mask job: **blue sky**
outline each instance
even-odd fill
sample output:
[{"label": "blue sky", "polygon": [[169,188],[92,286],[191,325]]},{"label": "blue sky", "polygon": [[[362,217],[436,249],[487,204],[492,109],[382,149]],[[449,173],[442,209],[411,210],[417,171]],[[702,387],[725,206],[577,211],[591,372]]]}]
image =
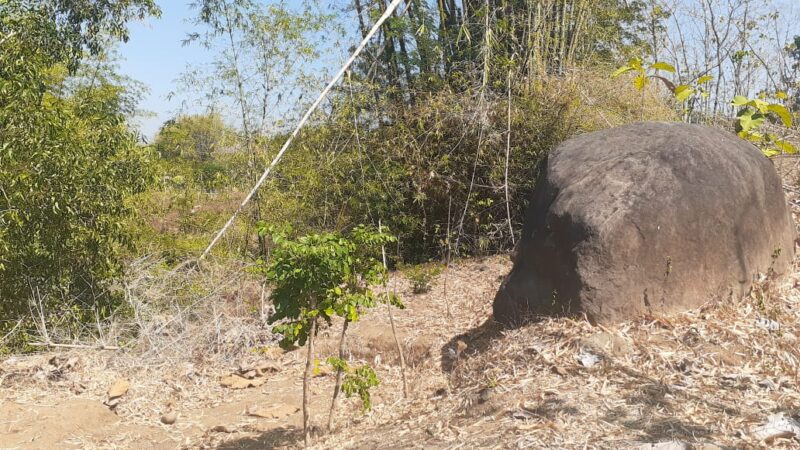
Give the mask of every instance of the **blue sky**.
[{"label": "blue sky", "polygon": [[[139,107],[142,111],[151,113],[139,116],[135,120],[145,138],[151,140],[163,122],[175,116],[177,112],[198,112],[197,99],[187,92],[178,91],[174,97],[168,98],[170,93],[177,90],[179,85],[176,81],[189,68],[210,67],[214,61],[216,51],[205,48],[196,43],[184,46],[183,42],[189,33],[202,31],[191,21],[198,13],[189,6],[189,0],[164,0],[157,2],[162,11],[161,18],[148,18],[145,22],[130,23],[130,40],[119,47],[121,73],[144,84],[149,90]],[[322,81],[327,79],[327,74],[343,62],[344,56],[340,51],[355,43],[356,35],[336,37],[329,32],[315,37],[328,43],[319,48],[323,52],[318,59],[304,63],[305,67]],[[316,2],[325,12],[337,14],[337,20],[348,20],[342,14],[338,1]],[[286,113],[296,106],[297,96],[289,97],[281,108],[282,113]],[[285,2],[280,0],[291,9],[303,7],[299,0]],[[212,86],[198,86],[195,90],[207,92]]]},{"label": "blue sky", "polygon": [[[119,52],[122,57],[120,64],[121,73],[145,84],[149,90],[140,105],[141,110],[151,112],[149,116],[135,118],[143,135],[150,141],[164,121],[174,117],[186,96],[179,94],[170,100],[167,96],[176,89],[176,79],[190,67],[196,67],[212,63],[215,53],[194,44],[183,47],[182,42],[190,31],[198,31],[190,21],[197,13],[188,6],[190,0],[158,0],[162,13],[160,18],[149,18],[144,22],[130,23],[130,38],[128,42],[120,45]],[[779,26],[791,35],[800,33],[800,0],[770,0],[767,4],[770,9],[774,8],[783,12]],[[342,55],[328,53],[307,67],[320,76],[341,64]],[[320,1],[330,11],[343,12],[334,5],[350,2],[342,0]],[[355,43],[356,36],[345,36],[338,48],[346,48]],[[291,7],[301,4],[299,0],[289,0],[287,4]],[[697,0],[680,0],[692,4]],[[350,24],[351,31],[356,29]]]},{"label": "blue sky", "polygon": [[163,122],[172,117],[180,105],[180,98],[167,99],[168,94],[174,89],[174,82],[188,65],[210,63],[212,56],[197,45],[182,46],[182,41],[192,29],[192,25],[186,21],[195,14],[188,6],[188,2],[180,0],[158,1],[162,11],[161,19],[150,18],[143,22],[130,24],[130,40],[119,47],[121,55],[120,68],[122,73],[145,84],[150,90],[140,106],[142,110],[154,113],[153,117],[142,117],[138,118],[142,133],[150,140]]}]

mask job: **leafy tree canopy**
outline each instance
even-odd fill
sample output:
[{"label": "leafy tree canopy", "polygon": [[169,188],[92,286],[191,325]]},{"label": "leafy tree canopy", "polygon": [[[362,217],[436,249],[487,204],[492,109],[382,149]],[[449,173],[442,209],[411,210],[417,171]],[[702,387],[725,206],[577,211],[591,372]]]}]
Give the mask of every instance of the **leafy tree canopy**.
[{"label": "leafy tree canopy", "polygon": [[[135,134],[128,128],[124,111],[124,88],[102,79],[93,84],[69,84],[70,67],[75,63],[68,48],[72,44],[90,46],[99,33],[107,31],[120,33],[126,9],[134,2],[60,2],[44,5],[12,0],[0,6],[0,179],[0,320],[6,325],[18,321],[29,323],[32,303],[49,317],[37,317],[37,322],[66,317],[84,319],[87,312],[109,313],[113,298],[105,294],[104,282],[120,271],[118,250],[131,242],[121,222],[129,212],[125,200],[128,196],[145,189],[150,179],[147,151],[137,146]],[[66,27],[63,20],[77,28]]]}]

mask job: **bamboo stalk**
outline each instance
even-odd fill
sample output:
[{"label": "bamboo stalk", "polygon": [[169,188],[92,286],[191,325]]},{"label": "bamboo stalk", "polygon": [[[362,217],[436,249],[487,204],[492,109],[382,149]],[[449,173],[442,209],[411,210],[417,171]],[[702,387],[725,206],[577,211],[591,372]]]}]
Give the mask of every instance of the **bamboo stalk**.
[{"label": "bamboo stalk", "polygon": [[510,161],[511,139],[512,107],[512,93],[511,89],[512,75],[512,70],[508,70],[508,100],[507,123],[507,136],[505,160],[504,181],[504,187],[506,204],[507,220],[512,243],[512,245],[516,245],[510,208],[509,189],[509,165]]},{"label": "bamboo stalk", "polygon": [[[399,339],[397,333],[391,305],[388,301],[387,304],[387,310],[393,336],[397,349],[400,361],[401,369],[401,375],[403,386],[403,390],[404,398],[408,398],[408,388],[406,375],[404,353]],[[382,245],[382,257],[384,269],[388,271],[388,267],[385,246]],[[382,233],[382,225],[379,219],[379,233]]]},{"label": "bamboo stalk", "polygon": [[257,181],[255,185],[247,195],[226,223],[215,236],[199,258],[200,261],[207,256],[219,240],[232,225],[238,215],[250,201],[274,168],[278,164],[293,141],[328,94],[350,67],[382,25],[393,13],[398,6],[405,0],[393,0],[372,28],[349,58],[324,89],[315,101],[309,108],[299,122],[278,153]]}]

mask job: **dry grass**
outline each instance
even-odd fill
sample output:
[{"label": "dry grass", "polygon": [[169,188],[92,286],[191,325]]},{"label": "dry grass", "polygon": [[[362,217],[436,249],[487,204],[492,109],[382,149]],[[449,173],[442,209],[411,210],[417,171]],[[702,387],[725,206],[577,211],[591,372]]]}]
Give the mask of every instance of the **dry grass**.
[{"label": "dry grass", "polygon": [[[544,319],[513,330],[501,330],[490,318],[491,300],[510,264],[506,256],[461,261],[439,277],[429,294],[413,295],[410,283],[397,273],[389,284],[405,300],[408,309],[395,312],[400,338],[409,357],[410,397],[405,400],[386,311],[378,308],[351,329],[349,347],[352,360],[373,363],[383,383],[374,392],[374,410],[363,416],[355,400],[344,400],[334,433],[318,437],[316,448],[626,448],[638,442],[656,442],[674,439],[693,444],[711,443],[730,448],[797,448],[798,441],[757,442],[752,431],[775,412],[800,416],[799,370],[800,366],[800,266],[782,280],[763,279],[746,299],[711,304],[700,310],[667,318],[628,323],[607,330],[578,319]],[[145,258],[127,287],[136,323],[109,327],[105,338],[123,345],[122,351],[73,350],[12,357],[0,363],[0,397],[20,405],[57,404],[76,397],[101,402],[115,378],[132,379],[132,388],[116,411],[126,424],[159,427],[177,448],[251,448],[296,446],[300,437],[289,422],[266,423],[242,415],[250,394],[219,387],[219,376],[267,358],[282,368],[258,400],[267,405],[299,399],[303,351],[278,352],[261,315],[262,290],[257,278],[241,266],[210,264],[200,272],[170,272]],[[315,379],[316,423],[322,424],[332,377]],[[228,416],[219,416],[233,433],[209,433],[210,424],[192,416],[228,407]],[[334,351],[339,324],[335,324],[322,339],[320,360]],[[182,411],[182,421],[171,427],[157,425],[159,415],[169,410]],[[83,441],[80,447],[123,448],[132,446],[122,433],[106,445]],[[597,364],[587,368],[578,358],[588,353],[600,357]],[[138,331],[132,341],[120,341],[132,328]],[[790,203],[797,206],[797,195],[789,190]],[[454,315],[446,317],[448,302]]]},{"label": "dry grass", "polygon": [[[446,326],[454,337],[442,348],[441,369],[414,373],[415,400],[381,405],[373,416],[362,421],[357,427],[323,440],[319,448],[628,448],[639,442],[678,440],[697,446],[710,443],[729,448],[798,448],[798,440],[779,440],[768,444],[757,441],[752,432],[772,414],[781,412],[800,418],[799,366],[800,362],[800,267],[797,262],[791,275],[778,280],[764,278],[746,299],[711,304],[700,310],[668,318],[623,324],[613,329],[593,326],[583,320],[547,318],[514,330],[501,330],[487,317],[491,297],[456,296],[453,309],[458,317],[445,321],[440,317],[417,321],[416,329]],[[482,284],[468,268],[480,263],[472,262],[455,270],[467,272],[455,290]],[[601,357],[597,366],[585,367],[578,358],[587,352]],[[788,193],[797,220],[797,197],[792,191]],[[400,398],[396,385],[393,397]]]},{"label": "dry grass", "polygon": [[[797,416],[800,412],[798,385],[798,317],[800,276],[796,273],[776,286],[767,280],[749,298],[666,319],[625,324],[613,330],[600,329],[580,320],[546,319],[515,330],[501,331],[490,323],[480,326],[460,338],[468,347],[450,369],[451,391],[445,395],[436,395],[434,383],[413,402],[380,410],[380,420],[369,420],[352,430],[353,437],[343,433],[326,440],[320,447],[370,447],[396,443],[395,447],[571,448],[624,448],[638,442],[656,442],[674,439],[695,444],[712,443],[733,448],[759,448],[751,432],[771,414],[781,412]],[[601,356],[600,364],[586,368],[577,359],[585,349]],[[798,441],[775,442],[770,448],[797,448]],[[417,374],[414,383],[421,386],[436,378]],[[599,349],[593,344],[598,336],[612,348]],[[780,330],[768,330],[766,319],[780,324]]]}]

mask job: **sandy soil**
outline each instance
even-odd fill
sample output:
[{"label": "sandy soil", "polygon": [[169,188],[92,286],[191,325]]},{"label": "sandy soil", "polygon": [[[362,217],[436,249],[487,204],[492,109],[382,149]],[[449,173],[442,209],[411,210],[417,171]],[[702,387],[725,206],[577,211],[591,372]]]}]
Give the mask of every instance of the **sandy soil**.
[{"label": "sandy soil", "polygon": [[[219,385],[220,378],[238,371],[238,367],[205,365],[188,356],[184,361],[169,361],[159,364],[150,358],[137,365],[138,353],[79,349],[11,357],[0,363],[0,448],[195,448],[268,448],[295,445],[302,437],[297,430],[302,426],[301,400],[302,390],[301,377],[306,349],[283,352],[273,345],[245,350],[239,366],[254,366],[267,361],[275,371],[265,375],[260,386],[243,389],[230,389]],[[481,323],[490,314],[491,300],[503,275],[511,266],[506,256],[455,264],[447,274],[447,297],[442,274],[430,293],[415,295],[402,276],[395,276],[390,285],[404,300],[406,309],[393,312],[408,368],[410,398],[426,398],[439,387],[447,387],[449,381],[440,364],[444,348],[453,337]],[[375,367],[382,383],[373,393],[374,408],[368,415],[363,415],[356,399],[341,399],[335,426],[355,426],[359,423],[380,421],[385,408],[409,404],[403,397],[398,354],[386,309],[379,308],[351,326],[348,335],[348,353],[351,360],[368,362]],[[323,372],[314,378],[312,407],[315,426],[324,426],[335,378],[322,364]],[[316,358],[322,361],[338,352],[339,323],[322,333]],[[113,410],[105,405],[108,390],[118,378],[130,381],[130,387]],[[161,424],[161,416],[174,411],[178,418],[173,425]],[[447,320],[447,303],[456,314]]]}]

